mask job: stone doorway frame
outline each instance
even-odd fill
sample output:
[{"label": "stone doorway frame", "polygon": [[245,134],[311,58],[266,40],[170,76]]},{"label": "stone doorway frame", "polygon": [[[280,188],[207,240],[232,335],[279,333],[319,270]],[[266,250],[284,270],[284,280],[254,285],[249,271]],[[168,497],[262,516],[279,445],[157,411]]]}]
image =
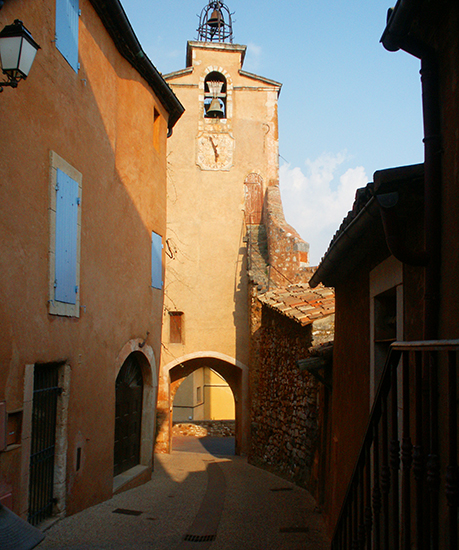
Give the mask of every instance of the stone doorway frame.
[{"label": "stone doorway frame", "polygon": [[153,454],[155,433],[156,415],[156,402],[158,386],[157,369],[157,364],[153,349],[141,339],[137,338],[131,340],[124,345],[117,357],[114,367],[113,392],[115,392],[115,384],[119,373],[127,357],[133,353],[137,353],[142,373],[143,381],[143,396],[141,422],[140,453],[140,460],[139,465],[114,477],[113,486],[113,492],[116,493],[141,475],[146,476],[149,480],[153,464]]}]

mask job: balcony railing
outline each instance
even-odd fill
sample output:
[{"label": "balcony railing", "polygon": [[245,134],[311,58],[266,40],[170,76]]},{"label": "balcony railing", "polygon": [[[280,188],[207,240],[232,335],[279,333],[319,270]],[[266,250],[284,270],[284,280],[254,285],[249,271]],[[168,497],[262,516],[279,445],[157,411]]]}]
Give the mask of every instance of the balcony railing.
[{"label": "balcony railing", "polygon": [[458,549],[458,509],[459,491],[457,457],[457,355],[459,348],[459,340],[447,341],[399,342],[392,344],[386,363],[384,372],[371,413],[367,430],[339,518],[332,543],[332,549],[413,550]]}]

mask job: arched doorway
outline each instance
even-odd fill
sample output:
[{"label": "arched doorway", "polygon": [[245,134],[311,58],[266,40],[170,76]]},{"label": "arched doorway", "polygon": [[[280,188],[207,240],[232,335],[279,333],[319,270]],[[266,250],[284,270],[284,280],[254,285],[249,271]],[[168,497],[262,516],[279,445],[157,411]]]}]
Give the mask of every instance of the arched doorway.
[{"label": "arched doorway", "polygon": [[132,468],[140,463],[140,455],[143,385],[142,370],[136,353],[131,353],[123,363],[116,380],[116,401],[115,424],[114,463],[114,475],[116,476]]}]

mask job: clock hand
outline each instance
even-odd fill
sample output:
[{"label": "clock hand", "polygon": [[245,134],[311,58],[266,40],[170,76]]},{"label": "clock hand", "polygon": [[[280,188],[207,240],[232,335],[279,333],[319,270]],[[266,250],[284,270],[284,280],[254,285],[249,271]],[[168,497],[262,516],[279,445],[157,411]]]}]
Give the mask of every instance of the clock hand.
[{"label": "clock hand", "polygon": [[215,157],[215,162],[216,160],[217,162],[219,155],[217,148],[217,147],[214,142],[212,137],[210,135],[209,139],[213,148]]}]

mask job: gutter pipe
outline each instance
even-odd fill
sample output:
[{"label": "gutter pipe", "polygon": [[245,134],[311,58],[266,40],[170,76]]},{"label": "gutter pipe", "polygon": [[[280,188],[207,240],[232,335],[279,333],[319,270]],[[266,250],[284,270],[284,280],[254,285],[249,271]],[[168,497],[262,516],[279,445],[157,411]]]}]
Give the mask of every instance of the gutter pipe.
[{"label": "gutter pipe", "polygon": [[440,280],[441,242],[441,203],[442,171],[441,160],[442,156],[438,66],[434,50],[425,44],[409,36],[411,20],[414,11],[418,4],[417,0],[399,0],[395,8],[389,12],[388,23],[381,39],[383,46],[389,51],[396,51],[400,49],[420,59],[421,63],[422,102],[423,106],[424,138],[424,217],[425,250],[427,261],[425,269],[424,320],[424,339],[429,340],[438,339],[439,315]]}]

